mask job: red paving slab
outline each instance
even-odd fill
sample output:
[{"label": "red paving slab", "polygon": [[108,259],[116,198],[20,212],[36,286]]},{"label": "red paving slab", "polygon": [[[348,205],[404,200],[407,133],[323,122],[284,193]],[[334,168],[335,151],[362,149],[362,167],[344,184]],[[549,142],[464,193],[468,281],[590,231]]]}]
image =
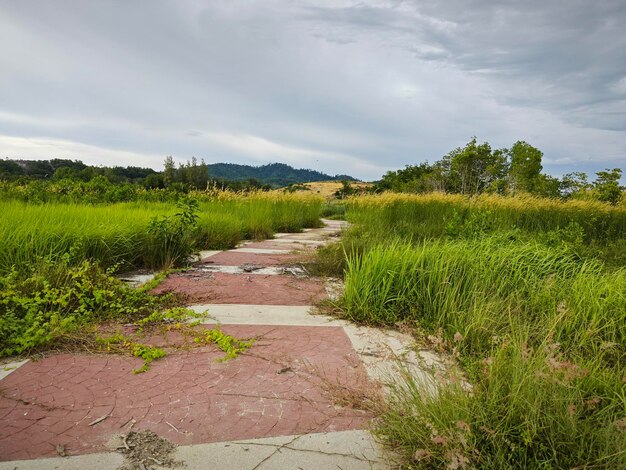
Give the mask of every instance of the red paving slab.
[{"label": "red paving slab", "polygon": [[[338,384],[351,388],[367,387],[364,371],[343,329],[339,327],[309,327],[229,325],[222,327],[224,332],[241,338],[259,337],[249,353],[227,362],[215,362],[222,352],[202,350],[176,351],[154,363],[145,374],[133,375],[131,371],[142,364],[137,358],[114,356],[56,355],[22,366],[0,382],[0,461],[56,456],[55,446],[62,444],[70,455],[105,451],[114,436],[126,432],[128,420],[137,419],[136,430],[149,429],[179,445],[304,433],[346,430],[366,427],[369,416],[365,412],[336,406],[324,386],[328,384]],[[107,419],[92,426],[88,425],[105,414]]]},{"label": "red paving slab", "polygon": [[326,295],[323,283],[320,279],[308,278],[303,279],[287,275],[277,275],[206,273],[192,272],[188,273],[178,273],[171,275],[151,292],[158,294],[173,291],[187,295],[187,303],[245,304],[268,305],[311,305],[324,299]]},{"label": "red paving slab", "polygon": [[275,255],[269,254],[262,254],[246,253],[230,251],[225,251],[202,260],[202,264],[206,264],[228,266],[240,266],[247,263],[262,266],[274,266],[291,265],[306,260],[306,256],[295,254],[279,254]]}]

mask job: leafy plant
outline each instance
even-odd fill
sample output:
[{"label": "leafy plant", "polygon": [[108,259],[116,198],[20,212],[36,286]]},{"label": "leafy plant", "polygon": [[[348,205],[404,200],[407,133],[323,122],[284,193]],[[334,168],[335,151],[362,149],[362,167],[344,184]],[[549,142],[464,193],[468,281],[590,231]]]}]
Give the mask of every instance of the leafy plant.
[{"label": "leafy plant", "polygon": [[15,270],[0,279],[0,309],[3,313],[0,317],[0,356],[25,353],[39,347],[49,345],[65,334],[79,330],[83,325],[101,321],[138,318],[160,308],[167,303],[169,296],[159,298],[148,294],[144,291],[132,289],[92,262],[84,261],[76,266],[71,266],[64,260],[53,263],[44,260],[39,264],[31,267],[30,272],[25,275]]}]

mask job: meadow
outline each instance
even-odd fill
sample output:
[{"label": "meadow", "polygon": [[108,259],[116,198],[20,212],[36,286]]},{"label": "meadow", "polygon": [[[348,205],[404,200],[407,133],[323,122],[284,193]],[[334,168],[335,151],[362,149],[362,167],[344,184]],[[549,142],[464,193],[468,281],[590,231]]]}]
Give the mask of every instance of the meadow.
[{"label": "meadow", "polygon": [[345,271],[346,290],[338,306],[345,318],[373,325],[401,325],[412,330],[426,347],[439,349],[457,358],[473,388],[469,393],[456,383],[440,386],[437,394],[425,392],[407,375],[405,385],[397,387],[382,410],[375,429],[381,439],[402,455],[407,468],[626,468],[626,208],[590,202],[484,196],[473,198],[442,194],[417,195],[386,195],[357,197],[348,201],[346,216],[354,225],[340,244],[322,251],[319,262],[328,270]]}]

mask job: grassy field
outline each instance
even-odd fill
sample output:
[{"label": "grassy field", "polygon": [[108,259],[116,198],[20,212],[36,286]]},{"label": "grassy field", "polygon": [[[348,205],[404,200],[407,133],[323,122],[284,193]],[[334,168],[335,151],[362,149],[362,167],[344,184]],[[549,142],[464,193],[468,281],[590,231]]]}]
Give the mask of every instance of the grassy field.
[{"label": "grassy field", "polygon": [[148,317],[170,315],[163,310],[176,304],[176,300],[165,296],[157,297],[149,294],[150,285],[142,289],[131,289],[110,274],[136,268],[166,269],[185,264],[195,250],[231,248],[245,238],[256,239],[271,237],[277,231],[291,232],[320,225],[321,198],[300,195],[257,193],[245,195],[223,192],[214,192],[197,199],[187,197],[176,202],[142,202],[109,204],[47,203],[29,203],[8,200],[0,201],[0,339],[0,356],[30,353],[71,339],[72,344],[90,342],[93,348],[96,334],[93,325],[103,321],[126,322]]},{"label": "grassy field", "polygon": [[[626,272],[625,263],[626,209],[596,203],[490,197],[469,198],[441,195],[384,195],[355,198],[348,203],[347,218],[355,224],[339,247],[331,247],[321,253],[321,263],[334,270],[345,269],[346,291],[339,304],[345,316],[355,321],[378,325],[404,324],[413,328],[416,334],[459,359],[473,388],[471,394],[454,384],[441,387],[437,395],[426,393],[407,376],[407,386],[397,388],[376,427],[380,437],[403,456],[406,467],[424,468],[626,468]],[[336,258],[345,252],[343,263]]]},{"label": "grassy field", "polygon": [[[13,201],[0,201],[0,272],[6,273],[13,267],[19,268],[45,258],[67,255],[77,262],[87,259],[98,261],[103,267],[119,264],[121,269],[140,267],[161,268],[168,258],[168,248],[157,235],[149,230],[151,222],[165,216],[172,216],[181,211],[172,203],[122,203],[105,205],[71,204],[30,204]],[[191,244],[197,249],[219,249],[232,247],[243,239],[267,238],[277,231],[299,231],[303,228],[318,226],[322,203],[318,198],[295,195],[270,195],[262,193],[244,196],[224,192],[214,199],[200,202],[197,211],[197,225],[190,230]]]}]

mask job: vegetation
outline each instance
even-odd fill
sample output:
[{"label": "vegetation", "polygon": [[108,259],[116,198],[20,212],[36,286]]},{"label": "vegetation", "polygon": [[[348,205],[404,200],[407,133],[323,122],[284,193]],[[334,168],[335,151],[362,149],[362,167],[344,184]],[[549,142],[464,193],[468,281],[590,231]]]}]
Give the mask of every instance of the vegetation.
[{"label": "vegetation", "polygon": [[307,169],[296,169],[288,165],[280,163],[275,163],[259,166],[254,166],[225,163],[208,164],[208,171],[215,178],[234,181],[247,180],[257,181],[263,184],[268,184],[275,188],[287,186],[293,184],[317,181],[338,180],[342,180],[355,181],[355,179],[346,175],[339,175],[331,176],[318,171]]},{"label": "vegetation", "polygon": [[[449,385],[440,384],[437,393],[425,390],[410,377],[394,391],[376,429],[380,437],[404,457],[406,466],[420,468],[617,468],[626,467],[626,264],[625,260],[626,209],[592,201],[560,201],[529,197],[507,198],[493,195],[470,198],[456,194],[361,196],[347,201],[347,218],[355,224],[341,244],[322,251],[321,258],[327,269],[345,269],[346,290],[338,305],[346,318],[375,325],[413,324],[415,334],[459,359],[473,388],[469,392],[452,376]],[[344,252],[343,263],[331,262]]]},{"label": "vegetation", "polygon": [[156,309],[166,308],[172,301],[171,296],[157,297],[149,295],[146,289],[131,289],[112,276],[110,271],[104,271],[96,264],[84,259],[78,264],[71,267],[68,257],[53,261],[46,260],[21,271],[14,269],[0,279],[0,308],[3,313],[0,317],[0,356],[26,353],[51,344],[69,334],[80,331],[87,325],[97,322],[137,319],[150,314]]},{"label": "vegetation", "polygon": [[[171,296],[157,297],[147,294],[150,286],[138,290],[130,289],[111,275],[136,268],[167,269],[187,263],[194,252],[201,249],[219,249],[232,247],[245,238],[267,238],[277,231],[297,231],[318,225],[322,200],[310,195],[260,193],[242,194],[218,191],[192,191],[184,196],[169,192],[163,202],[95,203],[39,202],[55,197],[40,187],[25,198],[0,200],[0,311],[0,356],[28,353],[43,348],[50,347],[76,333],[85,333],[86,326],[104,322],[150,322],[165,315],[169,318],[174,312],[166,310],[174,301]],[[138,341],[120,337],[103,343],[109,349],[114,343],[118,351],[126,351],[146,361],[142,370],[146,370],[150,361],[160,357],[160,351]],[[215,334],[202,337],[202,344],[217,344],[230,357],[250,346],[235,339]]]},{"label": "vegetation", "polygon": [[[245,238],[256,239],[270,237],[275,231],[298,231],[305,227],[318,226],[322,202],[314,197],[298,195],[257,193],[247,196],[224,192],[190,194],[201,198],[190,213],[173,203],[121,203],[95,206],[79,203],[63,204],[59,203],[31,204],[13,201],[0,201],[0,273],[7,273],[14,267],[19,270],[43,258],[55,259],[67,255],[72,263],[80,263],[84,258],[97,261],[105,268],[115,266],[119,271],[142,267],[161,268],[184,262],[195,249],[222,249],[232,247]],[[194,225],[184,218],[195,217]]]},{"label": "vegetation", "polygon": [[[5,192],[15,186],[21,187],[28,186],[32,188],[31,193],[50,188],[52,194],[71,195],[76,202],[85,202],[85,196],[96,196],[96,202],[100,202],[106,192],[105,202],[120,202],[146,198],[146,190],[162,190],[166,189],[170,192],[183,193],[193,190],[204,190],[208,188],[236,191],[267,191],[286,181],[311,181],[306,175],[317,174],[321,176],[328,176],[309,170],[296,170],[286,165],[278,164],[268,166],[271,170],[263,171],[263,167],[251,167],[243,165],[216,164],[216,175],[212,173],[203,159],[199,163],[195,157],[183,164],[176,165],[172,157],[165,157],[163,172],[158,172],[150,168],[89,166],[78,160],[57,159],[36,161],[26,160],[0,160],[0,181],[4,182],[3,187]],[[6,185],[10,181],[15,185]]]},{"label": "vegetation", "polygon": [[427,193],[435,191],[467,195],[490,193],[505,195],[531,194],[537,196],[555,198],[596,200],[616,205],[623,197],[623,189],[619,184],[622,172],[617,168],[599,172],[593,184],[589,183],[585,173],[571,173],[564,176],[561,180],[541,173],[543,152],[524,141],[519,141],[513,144],[510,149],[492,149],[488,142],[479,144],[475,136],[465,147],[452,150],[440,160],[431,165],[426,162],[416,165],[407,165],[405,169],[387,172],[377,184],[375,190],[379,192],[388,190],[396,192]]}]

